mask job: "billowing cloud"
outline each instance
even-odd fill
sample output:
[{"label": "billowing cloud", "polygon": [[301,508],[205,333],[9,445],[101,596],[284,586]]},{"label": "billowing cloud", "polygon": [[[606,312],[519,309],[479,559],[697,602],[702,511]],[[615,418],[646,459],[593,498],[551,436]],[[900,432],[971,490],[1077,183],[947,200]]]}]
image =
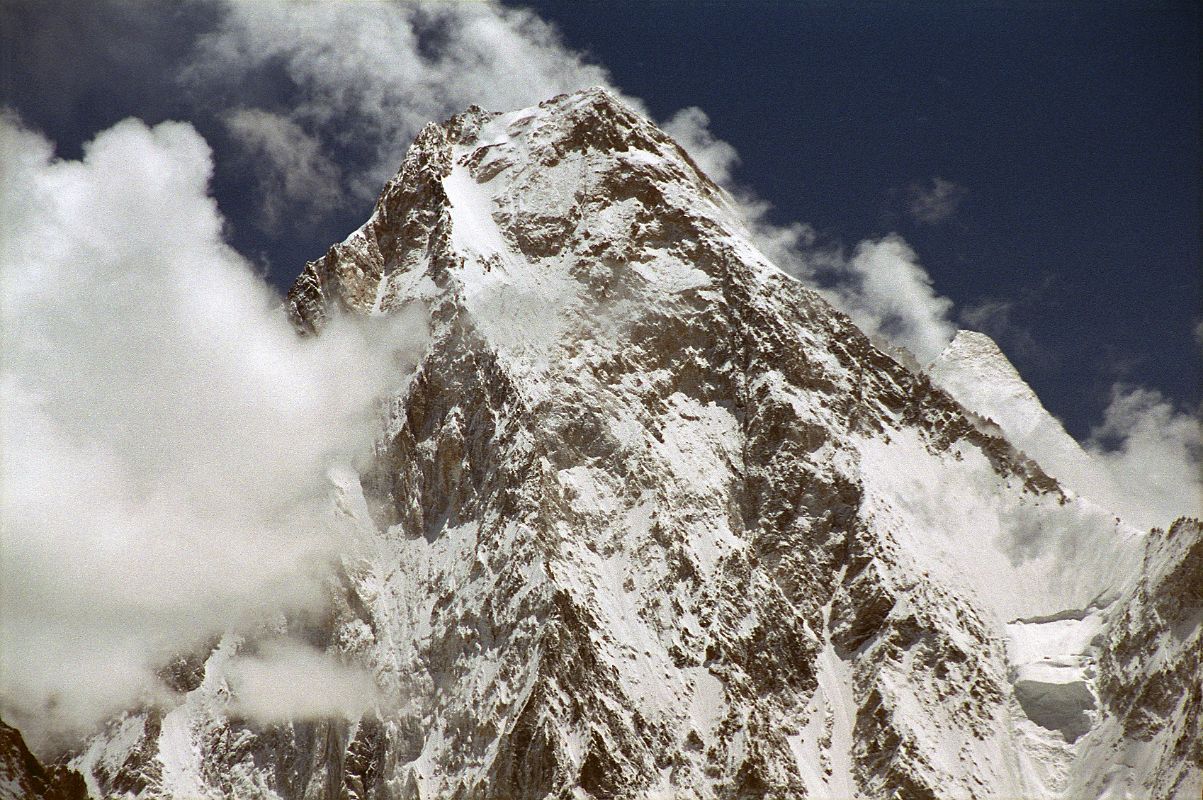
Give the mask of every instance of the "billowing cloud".
[{"label": "billowing cloud", "polygon": [[[279,173],[267,186],[304,186],[311,167],[319,161],[311,157],[300,162],[288,148],[264,147],[264,124],[270,122],[268,139],[295,138],[320,143],[322,155],[344,166],[345,189],[351,198],[373,200],[386,180],[393,175],[413,137],[427,122],[443,119],[476,103],[500,111],[531,105],[563,92],[610,82],[607,73],[564,46],[554,28],[527,10],[507,9],[491,3],[291,3],[269,1],[218,3],[223,13],[215,29],[201,37],[191,60],[180,72],[181,81],[198,95],[223,97],[243,103],[242,86],[274,81],[277,90],[266,107],[239,111],[231,130],[247,149],[261,157],[259,168]],[[291,193],[289,203],[323,208],[338,197]]]},{"label": "billowing cloud", "polygon": [[1167,527],[1179,515],[1203,516],[1203,433],[1199,415],[1178,410],[1156,390],[1120,385],[1115,386],[1102,423],[1093,429],[1085,447],[1093,460],[1106,471],[1107,484],[1116,496],[1108,499],[1131,520],[1142,527]]},{"label": "billowing cloud", "polygon": [[954,215],[968,194],[968,190],[955,183],[936,176],[926,183],[914,183],[907,187],[907,210],[913,219],[922,224],[935,225],[948,220]]},{"label": "billowing cloud", "polygon": [[879,240],[860,242],[846,267],[847,278],[833,290],[838,302],[866,332],[877,335],[906,348],[924,364],[938,356],[956,331],[949,318],[953,303],[934,290],[930,276],[919,263],[916,254],[902,238],[892,235]]},{"label": "billowing cloud", "polygon": [[56,160],[50,143],[9,116],[0,121],[0,276],[4,289],[0,309],[5,351],[0,384],[2,392],[0,618],[0,707],[4,716],[41,742],[52,732],[80,731],[120,709],[155,700],[166,691],[154,672],[167,657],[280,612],[312,609],[322,601],[321,585],[332,559],[348,545],[330,504],[327,471],[366,453],[375,430],[376,397],[406,379],[405,352],[421,339],[425,323],[405,319],[339,320],[316,340],[297,337],[281,310],[281,300],[221,238],[223,220],[207,190],[212,158],[206,142],[186,123],[145,124],[127,119],[88,143],[82,161]]},{"label": "billowing cloud", "polygon": [[739,162],[738,153],[732,145],[716,137],[710,129],[710,119],[701,108],[691,106],[678,111],[663,124],[664,131],[674,138],[690,155],[700,168],[713,180],[722,185],[731,186],[732,172]]}]

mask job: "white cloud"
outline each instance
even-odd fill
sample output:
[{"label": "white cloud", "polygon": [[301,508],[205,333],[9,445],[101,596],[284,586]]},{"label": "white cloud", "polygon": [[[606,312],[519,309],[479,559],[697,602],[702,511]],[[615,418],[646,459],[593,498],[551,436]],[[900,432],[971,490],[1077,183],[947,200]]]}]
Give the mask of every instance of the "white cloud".
[{"label": "white cloud", "polygon": [[1166,527],[1179,515],[1203,516],[1203,436],[1198,415],[1179,411],[1156,390],[1118,385],[1112,389],[1112,397],[1101,424],[1095,427],[1085,445],[1087,451],[1105,471],[1117,495],[1113,502],[1127,518],[1142,527]]},{"label": "white cloud", "polygon": [[841,267],[843,263],[842,255],[832,251],[821,251],[815,247],[816,233],[810,225],[801,222],[777,223],[770,220],[772,205],[735,180],[734,171],[741,161],[737,150],[729,143],[715,136],[711,130],[709,116],[699,107],[686,107],[673,114],[661,127],[682,147],[705,174],[725,189],[734,201],[736,210],[759,248],[771,262],[803,282],[812,283],[817,273]]},{"label": "white cloud", "polygon": [[281,115],[259,109],[240,108],[224,113],[223,120],[228,129],[242,144],[260,180],[259,190],[263,198],[264,226],[273,230],[279,227],[283,216],[299,208],[308,218],[337,206],[342,197],[339,187],[341,177],[339,167],[321,150],[321,144],[293,121]]},{"label": "white cloud", "polygon": [[915,431],[903,431],[863,443],[861,469],[868,514],[886,510],[881,520],[898,538],[898,545],[924,568],[976,594],[984,603],[983,611],[992,611],[1003,620],[1056,612],[1069,607],[1084,607],[1104,589],[1127,576],[1138,553],[1137,544],[1106,510],[1092,503],[1073,500],[1063,503],[1057,495],[1034,495],[1007,490],[1006,481],[979,449],[961,444],[950,453],[932,454]]},{"label": "white cloud", "polygon": [[[225,91],[237,95],[240,84],[257,77],[267,81],[274,70],[284,69],[293,101],[288,107],[260,109],[261,116],[270,113],[278,130],[287,121],[290,136],[301,133],[320,144],[326,154],[341,148],[344,162],[350,152],[368,152],[346,176],[346,189],[361,200],[375,198],[384,182],[394,174],[410,142],[422,126],[478,104],[497,111],[532,105],[560,93],[611,82],[603,68],[589,64],[562,44],[555,29],[527,10],[503,8],[491,3],[291,3],[265,2],[225,2],[217,30],[201,38],[194,58],[183,74],[184,82],[205,96]],[[263,164],[286,176],[300,166],[285,148],[264,150],[258,126],[234,128],[249,149],[261,152]],[[291,179],[281,176],[275,182],[286,187]]]},{"label": "white cloud", "polygon": [[968,194],[968,190],[955,183],[936,176],[928,184],[913,183],[907,188],[908,200],[907,210],[914,219],[921,223],[931,225],[942,223],[954,215]]},{"label": "white cloud", "polygon": [[267,724],[290,720],[338,717],[357,720],[380,700],[378,689],[370,673],[354,665],[344,663],[331,655],[289,640],[276,640],[260,644],[253,654],[239,653],[225,669],[231,692],[227,714],[248,718]]},{"label": "white cloud", "polygon": [[671,136],[686,150],[703,172],[720,185],[731,186],[732,170],[739,164],[738,153],[732,145],[716,137],[709,128],[710,120],[703,110],[697,107],[688,107],[678,111],[663,124],[663,130]]},{"label": "white cloud", "polygon": [[846,266],[847,280],[837,285],[833,292],[837,301],[867,333],[880,336],[906,348],[922,362],[927,363],[939,355],[955,333],[955,326],[950,322],[951,301],[935,292],[930,276],[919,263],[916,254],[900,236],[891,235],[878,240],[868,240],[860,243]]},{"label": "white cloud", "polygon": [[953,302],[936,292],[931,277],[919,262],[917,255],[904,239],[896,234],[860,241],[849,256],[842,247],[817,244],[813,229],[801,223],[778,225],[766,220],[765,204],[744,199],[741,204],[748,214],[746,221],[756,243],[770,260],[803,283],[817,290],[837,308],[847,313],[864,332],[880,344],[903,349],[921,363],[928,363],[940,354],[957,329],[951,319]]},{"label": "white cloud", "polygon": [[0,550],[0,709],[37,741],[54,732],[78,731],[137,701],[152,701],[164,691],[153,672],[165,657],[282,610],[310,608],[321,602],[320,582],[332,557],[345,546],[328,500],[327,470],[366,452],[374,432],[375,398],[406,375],[397,351],[425,328],[405,320],[356,323],[342,319],[316,340],[297,337],[282,313],[280,300],[221,238],[222,219],[206,187],[212,165],[208,146],[189,124],[123,121],[88,143],[82,162],[54,160],[50,144],[9,117],[0,122],[0,275],[4,288],[0,311],[6,353],[2,367],[2,546]]}]

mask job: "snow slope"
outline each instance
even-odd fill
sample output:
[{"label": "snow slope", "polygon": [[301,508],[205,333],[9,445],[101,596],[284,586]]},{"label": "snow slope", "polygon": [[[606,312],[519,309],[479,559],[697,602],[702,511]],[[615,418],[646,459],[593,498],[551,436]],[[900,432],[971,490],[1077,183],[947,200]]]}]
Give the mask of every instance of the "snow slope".
[{"label": "snow slope", "polygon": [[[429,307],[433,335],[414,380],[386,403],[374,460],[357,475],[334,475],[337,506],[364,543],[332,580],[329,619],[289,627],[374,675],[381,699],[363,718],[254,725],[229,714],[227,659],[247,642],[221,641],[177,670],[182,699],[176,708],[133,710],[74,759],[96,795],[322,798],[689,798],[786,797],[1081,798],[1189,791],[1200,781],[1197,686],[1181,702],[1149,691],[1156,674],[1188,687],[1200,632],[1194,606],[1161,607],[1162,584],[1199,585],[1199,525],[1180,523],[1170,546],[1126,528],[1072,492],[932,382],[879,350],[842,314],[775,268],[757,251],[728,199],[669,137],[598,88],[504,115],[472,110],[422,132],[366,224],[305,269],[288,298],[299,328],[316,333],[336,310],[385,315],[418,303]],[[1034,407],[982,343],[957,337],[986,375],[1032,414]]]}]

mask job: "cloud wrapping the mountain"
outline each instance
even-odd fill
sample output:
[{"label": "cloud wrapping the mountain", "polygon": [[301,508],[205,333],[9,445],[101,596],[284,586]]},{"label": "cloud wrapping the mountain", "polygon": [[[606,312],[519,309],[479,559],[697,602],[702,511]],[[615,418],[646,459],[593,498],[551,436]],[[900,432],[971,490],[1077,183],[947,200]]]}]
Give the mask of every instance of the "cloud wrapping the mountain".
[{"label": "cloud wrapping the mountain", "polygon": [[671,116],[662,126],[663,130],[687,151],[701,170],[719,185],[730,186],[733,175],[733,171],[739,164],[739,155],[732,145],[716,137],[710,129],[710,117],[700,108],[692,106],[680,110]]},{"label": "cloud wrapping the mountain", "polygon": [[328,470],[370,451],[378,395],[406,379],[405,353],[423,335],[424,323],[413,319],[339,320],[317,339],[298,338],[283,313],[280,299],[222,239],[223,221],[206,187],[213,164],[207,143],[186,123],[145,124],[131,118],[96,136],[80,161],[55,160],[50,143],[9,116],[0,121],[0,230],[3,338],[2,549],[0,573],[0,703],[4,717],[44,743],[49,733],[79,731],[137,702],[155,702],[165,690],[154,671],[166,658],[230,629],[252,627],[268,616],[320,607],[329,563],[349,545],[329,500]]},{"label": "cloud wrapping the mountain", "polygon": [[345,663],[331,655],[293,641],[285,639],[269,641],[259,645],[253,654],[238,653],[226,670],[231,691],[229,710],[231,714],[269,723],[298,719],[315,719],[335,717],[357,720],[381,699],[372,675],[362,668]]},{"label": "cloud wrapping the mountain", "polygon": [[[0,562],[0,707],[34,737],[84,729],[114,712],[166,691],[154,671],[163,658],[280,611],[311,609],[322,602],[321,576],[344,542],[328,502],[327,469],[354,458],[371,440],[373,398],[404,379],[405,366],[380,340],[402,342],[420,337],[421,324],[403,318],[385,333],[341,320],[315,341],[297,341],[278,309],[279,299],[222,237],[223,219],[206,189],[213,163],[206,142],[186,123],[145,124],[130,119],[97,136],[81,162],[55,161],[50,143],[7,118],[0,127],[0,267],[3,279],[3,558]],[[531,105],[558,93],[611,82],[605,70],[565,47],[553,28],[532,13],[487,3],[303,4],[229,2],[205,4],[220,12],[178,75],[199,113],[215,113],[255,166],[267,226],[318,216],[350,198],[373,199],[420,128],[476,102],[496,111]],[[913,250],[896,234],[862,242],[850,249],[821,243],[810,225],[774,219],[771,207],[737,182],[738,151],[711,131],[704,111],[686,107],[664,124],[705,170],[731,191],[756,242],[773,262],[830,298],[870,334],[905,346],[926,362],[952,337],[952,302],[941,296]],[[1106,463],[1117,484],[1140,494],[1161,517],[1197,489],[1198,425],[1152,393],[1120,391],[1088,447]],[[319,655],[268,654],[243,669],[246,686],[279,684],[289,673],[330,678]],[[943,189],[912,210],[935,223],[955,210],[954,193]],[[276,719],[301,702],[286,691],[252,714]],[[353,707],[367,695],[360,678],[339,673],[345,695]]]},{"label": "cloud wrapping the mountain", "polygon": [[917,255],[900,236],[891,235],[878,240],[861,241],[847,265],[849,280],[839,283],[834,290],[837,301],[864,330],[906,347],[924,364],[938,356],[956,332],[949,318],[953,303],[935,291],[930,276],[919,263]]},{"label": "cloud wrapping the mountain", "polygon": [[[244,110],[227,119],[230,131],[249,150],[265,158],[260,167],[278,172],[265,196],[285,200],[295,207],[328,209],[340,198],[308,191],[309,180],[291,180],[291,173],[334,173],[336,163],[355,165],[344,174],[346,191],[361,199],[374,199],[382,186],[396,171],[410,142],[425,124],[445,118],[477,102],[499,111],[532,105],[557,94],[610,82],[605,69],[587,62],[563,46],[554,28],[527,10],[507,9],[488,3],[333,3],[293,4],[272,1],[223,3],[218,28],[202,36],[191,61],[180,73],[184,85],[202,96],[238,97],[246,82],[279,82],[280,71],[287,77],[277,92],[288,99],[264,98],[265,107]],[[302,134],[320,145],[321,160],[312,157],[301,163],[285,148],[262,148],[264,129]]]}]

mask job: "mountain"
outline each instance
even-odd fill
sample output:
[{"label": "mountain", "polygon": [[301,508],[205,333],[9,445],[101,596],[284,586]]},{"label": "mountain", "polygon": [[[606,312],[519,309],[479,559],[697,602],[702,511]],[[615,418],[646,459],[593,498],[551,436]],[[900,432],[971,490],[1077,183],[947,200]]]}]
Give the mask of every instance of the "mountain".
[{"label": "mountain", "polygon": [[0,800],[82,800],[88,796],[82,776],[61,764],[47,767],[40,763],[29,749],[18,730],[0,721]]},{"label": "mountain", "polygon": [[933,382],[968,409],[984,418],[984,423],[996,425],[999,433],[1038,462],[1065,489],[1087,497],[1110,510],[1131,509],[1133,503],[1125,502],[1134,488],[1120,486],[1107,469],[1101,465],[1070,436],[1059,421],[1044,408],[1043,404],[992,339],[984,333],[962,330],[927,370]]},{"label": "mountain", "polygon": [[998,424],[1002,435],[1028,453],[1060,480],[1067,474],[1074,474],[1089,457],[1046,409],[993,340],[985,334],[961,329],[928,370],[931,380],[964,406]]},{"label": "mountain", "polygon": [[667,135],[599,88],[502,115],[474,109],[423,130],[362,227],[304,270],[287,298],[297,328],[318,336],[332,313],[387,314],[424,307],[432,333],[415,375],[385,405],[373,459],[359,472],[333,475],[336,506],[363,541],[330,581],[327,619],[281,622],[279,628],[373,673],[380,699],[364,717],[263,724],[235,715],[230,659],[257,646],[254,637],[230,635],[163,668],[182,700],[174,708],[130,709],[71,758],[93,796],[288,798],[1197,798],[1203,771],[1199,740],[1203,535],[1195,519],[1144,535],[1062,486],[982,415],[876,347],[845,316],[764,259],[730,200]]}]

